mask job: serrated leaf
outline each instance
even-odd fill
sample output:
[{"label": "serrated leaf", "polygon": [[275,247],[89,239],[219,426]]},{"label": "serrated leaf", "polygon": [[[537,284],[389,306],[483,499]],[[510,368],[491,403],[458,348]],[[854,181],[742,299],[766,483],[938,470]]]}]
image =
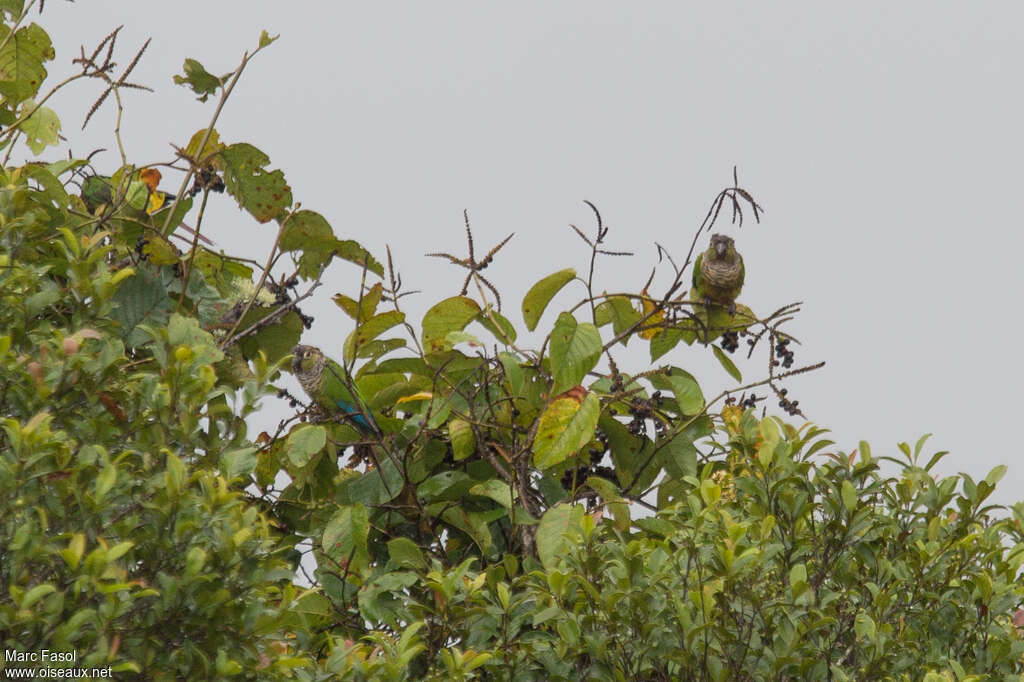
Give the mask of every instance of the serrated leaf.
[{"label": "serrated leaf", "polygon": [[711,347],[716,358],[725,370],[738,382],[742,382],[742,374],[727,354],[716,345],[712,345]]},{"label": "serrated leaf", "polygon": [[541,416],[534,442],[534,465],[540,469],[548,469],[564,461],[567,457],[576,452],[593,439],[600,412],[600,402],[594,394],[588,393],[582,401],[569,397],[554,399]]},{"label": "serrated leaf", "polygon": [[570,268],[559,271],[545,277],[533,285],[524,297],[522,304],[522,311],[528,330],[533,331],[536,327],[544,311],[554,296],[559,291],[576,276],[575,270]]},{"label": "serrated leaf", "polygon": [[578,323],[571,314],[563,312],[559,315],[551,335],[551,363],[555,381],[552,389],[552,393],[560,393],[580,383],[587,374],[597,363],[600,357],[602,346],[600,333],[592,323]]},{"label": "serrated leaf", "polygon": [[456,296],[444,300],[436,304],[428,310],[424,317],[422,325],[422,341],[425,353],[435,353],[450,350],[451,346],[447,340],[447,335],[453,331],[462,331],[466,325],[475,319],[480,312],[480,307],[474,300],[464,296]]},{"label": "serrated leaf", "polygon": [[224,181],[227,192],[236,199],[240,207],[246,210],[260,223],[265,223],[279,216],[284,208],[292,204],[292,194],[281,170],[268,171],[264,167],[271,161],[262,151],[247,143],[235,143],[221,150],[218,155],[224,165]]}]

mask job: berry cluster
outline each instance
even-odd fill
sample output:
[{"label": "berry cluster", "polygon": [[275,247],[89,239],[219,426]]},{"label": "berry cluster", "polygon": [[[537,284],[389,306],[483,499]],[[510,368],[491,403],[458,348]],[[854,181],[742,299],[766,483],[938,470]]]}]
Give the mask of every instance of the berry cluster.
[{"label": "berry cluster", "polygon": [[792,366],[794,361],[794,355],[793,351],[789,349],[790,339],[787,337],[783,337],[775,344],[775,351],[777,356],[781,358],[781,362],[778,360],[774,361],[776,365],[780,364],[784,368],[788,368]]},{"label": "berry cluster", "polygon": [[723,333],[720,342],[722,349],[730,353],[732,353],[738,349],[739,343],[738,339],[739,335],[738,331],[732,330]]},{"label": "berry cluster", "polygon": [[779,406],[786,412],[791,415],[796,415],[800,413],[798,406],[800,401],[796,400],[790,400],[786,397],[789,390],[783,388],[778,391],[780,397]]},{"label": "berry cluster", "polygon": [[225,191],[225,185],[223,180],[216,172],[212,165],[207,166],[196,173],[193,185],[189,191],[189,196],[194,197],[204,189],[208,189],[213,192],[222,193]]},{"label": "berry cluster", "polygon": [[751,393],[742,400],[740,404],[742,408],[746,409],[750,409],[756,407],[757,400],[762,400],[757,397],[754,393]]}]

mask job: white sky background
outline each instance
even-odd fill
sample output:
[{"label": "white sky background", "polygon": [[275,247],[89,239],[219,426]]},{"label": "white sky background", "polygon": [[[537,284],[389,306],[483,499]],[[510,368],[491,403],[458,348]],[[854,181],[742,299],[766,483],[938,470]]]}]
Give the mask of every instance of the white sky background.
[{"label": "white sky background", "polygon": [[[517,234],[485,274],[502,290],[505,313],[521,326],[520,301],[529,284],[569,265],[585,273],[589,254],[567,224],[593,232],[592,215],[581,199],[595,201],[611,229],[606,248],[636,251],[636,257],[599,262],[598,289],[638,291],[656,261],[655,240],[681,259],[713,196],[731,181],[732,167],[765,209],[763,223],[717,229],[735,237],[748,269],[742,300],[761,315],[798,299],[806,306],[789,330],[801,339],[796,364],[827,360],[826,368],[787,384],[810,420],[831,429],[838,448],[849,451],[866,438],[876,454],[896,454],[895,443],[935,432],[926,450],[949,449],[942,472],[968,471],[977,481],[999,463],[1011,465],[993,499],[1004,504],[1019,499],[1024,467],[1017,463],[1021,373],[1019,296],[1021,151],[1020,65],[1024,63],[1024,5],[1017,3],[698,3],[526,2],[498,7],[492,3],[130,2],[49,0],[41,20],[58,49],[51,79],[74,72],[69,60],[123,23],[117,49],[124,67],[147,37],[154,39],[132,77],[157,89],[155,94],[126,90],[122,132],[130,159],[139,164],[171,159],[169,141],[183,146],[215,109],[171,82],[187,56],[200,60],[212,73],[228,73],[265,30],[282,38],[252,61],[217,125],[223,140],[253,142],[284,172],[298,202],[326,216],[340,237],[357,239],[381,260],[389,243],[407,288],[424,292],[404,300],[417,328],[427,306],[459,291],[464,272],[422,255],[430,251],[465,252],[461,209],[469,209],[479,256],[512,231]],[[51,100],[77,157],[105,146],[93,165],[112,171],[117,165],[112,98],[80,132],[84,114],[101,90],[100,82],[83,82]],[[264,259],[275,227],[256,224],[226,195],[216,197],[203,229],[228,253]],[[351,322],[329,299],[338,290],[354,296],[358,270],[342,262],[333,265],[315,302],[303,308],[317,319],[304,339],[338,356]],[[706,353],[681,346],[661,360],[693,370],[709,397],[734,384]],[[618,356],[627,371],[644,366],[647,347],[635,341]],[[763,355],[739,364],[747,380],[764,375]],[[584,294],[581,286],[555,298],[553,311]],[[165,176],[164,185],[173,192],[181,179]],[[540,326],[549,329],[554,317],[550,309]],[[274,404],[272,425],[286,407]]]}]

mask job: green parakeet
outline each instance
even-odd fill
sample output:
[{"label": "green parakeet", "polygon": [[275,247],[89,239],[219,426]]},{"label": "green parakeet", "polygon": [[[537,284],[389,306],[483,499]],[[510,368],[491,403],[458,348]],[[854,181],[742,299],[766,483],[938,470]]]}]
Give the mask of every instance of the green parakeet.
[{"label": "green parakeet", "polygon": [[330,414],[340,414],[366,435],[380,432],[366,403],[351,380],[346,381],[347,374],[344,368],[336,362],[328,358],[316,347],[299,344],[292,349],[293,356],[292,369],[302,387],[315,404]]},{"label": "green parakeet", "polygon": [[708,249],[697,256],[694,265],[692,280],[694,293],[707,304],[714,302],[728,307],[730,313],[735,313],[735,302],[744,284],[745,270],[742,256],[736,251],[733,238],[719,234],[713,234]]}]

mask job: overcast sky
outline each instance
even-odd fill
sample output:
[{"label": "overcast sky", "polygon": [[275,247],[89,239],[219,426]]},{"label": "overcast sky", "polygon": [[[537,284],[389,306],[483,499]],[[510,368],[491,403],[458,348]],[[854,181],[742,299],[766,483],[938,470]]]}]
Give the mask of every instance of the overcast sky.
[{"label": "overcast sky", "polygon": [[[154,38],[134,76],[157,92],[127,91],[122,131],[130,159],[140,164],[170,159],[170,141],[182,146],[214,111],[170,80],[189,56],[216,73],[229,72],[265,29],[282,38],[252,62],[217,125],[224,140],[253,142],[285,173],[297,200],[326,216],[340,237],[357,239],[380,257],[390,243],[407,288],[424,291],[408,303],[417,327],[424,308],[461,287],[462,274],[423,253],[464,251],[461,210],[468,208],[479,250],[517,233],[486,274],[504,291],[505,312],[520,323],[519,301],[531,282],[562,267],[586,268],[588,254],[567,224],[593,229],[584,198],[594,201],[611,227],[608,248],[636,251],[636,257],[599,263],[599,289],[637,291],[656,262],[655,241],[682,257],[713,196],[731,181],[732,166],[766,211],[761,225],[722,226],[746,258],[747,281],[741,300],[761,314],[798,299],[806,305],[789,330],[800,339],[796,363],[826,360],[827,368],[790,382],[790,396],[848,452],[866,438],[876,454],[895,454],[895,444],[933,431],[928,451],[950,449],[943,472],[968,471],[977,481],[1000,462],[1011,466],[994,499],[1006,503],[1022,498],[1016,427],[1020,412],[1019,207],[1022,167],[1020,65],[1024,63],[1024,4],[1007,2],[715,3],[479,3],[177,2],[169,4],[50,0],[41,20],[58,50],[51,76],[68,75],[80,45],[93,46],[116,25],[125,24],[117,45],[124,65],[148,36]],[[95,165],[116,168],[112,103],[106,103],[83,133],[80,125],[101,84],[86,81],[51,101],[76,156],[105,146]],[[210,234],[226,252],[265,258],[273,227],[254,224],[225,194],[207,215]],[[336,290],[354,294],[355,268],[339,262],[309,310],[317,319],[306,340],[337,354],[350,322],[329,300]],[[681,347],[663,360],[692,369],[710,396],[733,383],[701,353]],[[622,362],[637,370],[647,358],[631,345]],[[760,360],[739,365],[748,379],[765,373]]]}]

